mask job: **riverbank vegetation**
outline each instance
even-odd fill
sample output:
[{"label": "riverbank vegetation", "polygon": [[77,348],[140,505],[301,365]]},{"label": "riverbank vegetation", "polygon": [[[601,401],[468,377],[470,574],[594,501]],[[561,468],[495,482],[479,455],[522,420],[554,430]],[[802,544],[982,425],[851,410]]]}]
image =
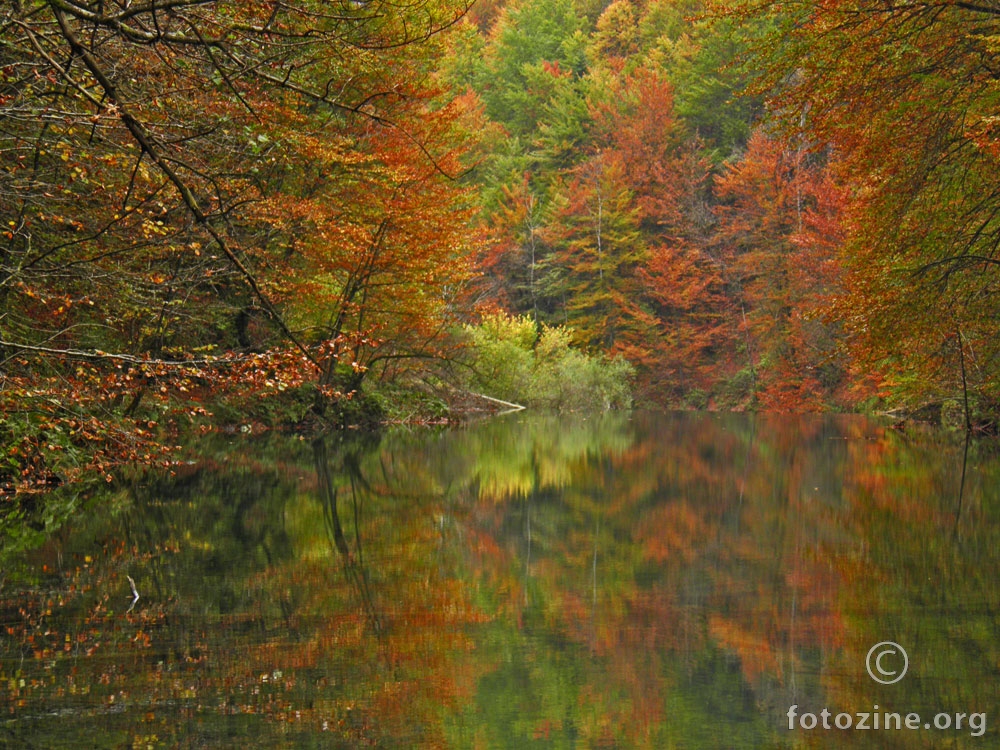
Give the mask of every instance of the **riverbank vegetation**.
[{"label": "riverbank vegetation", "polygon": [[587,355],[571,345],[572,331],[562,327],[542,326],[540,331],[530,316],[513,317],[504,313],[486,314],[478,325],[465,327],[470,339],[468,347],[469,387],[508,400],[511,405],[556,410],[581,410],[592,412],[627,409],[631,404],[630,385],[633,374],[632,366],[622,357],[611,358],[603,354]]},{"label": "riverbank vegetation", "polygon": [[864,10],[833,3],[780,7],[754,0],[705,5],[697,0],[552,0],[312,2],[18,0],[0,12],[0,481],[6,491],[112,474],[116,464],[165,461],[172,432],[214,425],[338,425],[404,418],[454,419],[470,392],[521,404],[568,408],[615,408],[632,402],[682,408],[899,411],[970,428],[991,428],[1000,409],[997,291],[999,92],[992,66],[998,19],[995,9],[960,4]]}]

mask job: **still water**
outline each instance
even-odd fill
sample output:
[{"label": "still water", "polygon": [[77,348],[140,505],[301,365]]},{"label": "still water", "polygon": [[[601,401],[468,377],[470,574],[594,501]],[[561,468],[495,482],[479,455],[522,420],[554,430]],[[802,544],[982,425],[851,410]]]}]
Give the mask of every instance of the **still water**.
[{"label": "still water", "polygon": [[[60,501],[77,509],[61,528],[6,529],[0,597],[0,746],[54,748],[196,747],[689,748],[841,747],[999,747],[1000,741],[1000,462],[993,447],[930,430],[897,431],[863,418],[633,413],[588,419],[509,415],[458,429],[402,431],[379,436],[349,435],[314,443],[284,436],[213,437],[190,447],[188,462],[169,473],[133,477],[89,498],[68,495]],[[900,645],[908,657],[878,648],[885,640]]]}]

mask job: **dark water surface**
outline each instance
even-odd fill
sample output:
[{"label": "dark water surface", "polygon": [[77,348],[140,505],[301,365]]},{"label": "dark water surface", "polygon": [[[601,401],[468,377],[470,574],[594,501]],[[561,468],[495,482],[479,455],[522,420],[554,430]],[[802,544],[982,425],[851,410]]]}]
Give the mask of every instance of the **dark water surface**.
[{"label": "dark water surface", "polygon": [[[283,436],[210,438],[191,448],[192,461],[175,472],[126,481],[88,500],[66,496],[81,507],[60,530],[7,530],[0,593],[0,746],[33,748],[260,747],[316,748],[357,747],[527,748],[998,747],[1000,713],[1000,461],[988,443],[968,447],[958,437],[929,430],[897,432],[862,418],[640,414],[589,419],[510,415],[460,429],[332,438],[316,444]],[[868,651],[882,640],[897,643],[908,652],[908,670],[897,683],[881,685],[865,670]],[[902,658],[879,647],[869,662],[884,681],[902,673]]]}]

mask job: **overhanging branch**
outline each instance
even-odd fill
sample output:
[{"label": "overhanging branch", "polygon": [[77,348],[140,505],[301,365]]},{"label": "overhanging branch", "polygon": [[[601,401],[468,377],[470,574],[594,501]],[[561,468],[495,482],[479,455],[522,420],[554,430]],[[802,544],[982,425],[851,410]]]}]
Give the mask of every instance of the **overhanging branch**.
[{"label": "overhanging branch", "polygon": [[196,222],[212,239],[216,245],[240,273],[256,298],[287,339],[319,370],[320,366],[311,353],[289,328],[280,314],[260,287],[254,275],[238,256],[225,238],[214,226],[191,189],[161,152],[152,136],[146,129],[142,122],[132,114],[129,104],[120,97],[116,87],[93,55],[80,41],[70,24],[61,6],[67,4],[62,0],[48,0],[61,32],[74,54],[78,56],[105,94],[107,104],[115,106],[120,120],[143,152],[147,154],[158,169],[178,191],[186,208]]}]

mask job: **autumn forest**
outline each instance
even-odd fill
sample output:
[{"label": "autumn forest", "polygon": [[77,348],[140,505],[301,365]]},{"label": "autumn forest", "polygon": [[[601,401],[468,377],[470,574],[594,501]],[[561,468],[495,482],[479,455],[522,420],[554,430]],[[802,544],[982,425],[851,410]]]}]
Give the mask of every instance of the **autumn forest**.
[{"label": "autumn forest", "polygon": [[688,409],[888,412],[971,430],[992,430],[1000,413],[1000,117],[1000,9],[975,2],[770,3],[763,0],[404,0],[11,0],[0,12],[0,481],[4,492],[90,477],[109,480],[120,464],[163,462],[178,430],[439,420],[497,405],[599,410],[635,405]]},{"label": "autumn forest", "polygon": [[[1000,3],[991,0],[5,0],[0,11],[0,744],[13,747],[530,748],[986,747],[997,741],[1000,608]],[[841,722],[875,709],[925,717],[919,731],[846,731]],[[872,672],[871,653],[890,642],[910,654],[897,685]]]}]

